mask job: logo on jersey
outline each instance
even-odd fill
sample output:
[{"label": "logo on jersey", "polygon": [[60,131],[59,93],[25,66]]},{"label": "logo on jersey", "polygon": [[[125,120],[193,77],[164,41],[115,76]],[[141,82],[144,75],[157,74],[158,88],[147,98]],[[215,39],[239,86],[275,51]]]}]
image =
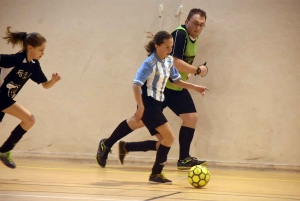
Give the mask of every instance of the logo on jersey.
[{"label": "logo on jersey", "polygon": [[28,74],[28,72],[24,72],[24,70],[20,70],[16,73],[20,78],[25,79],[29,78],[31,74]]},{"label": "logo on jersey", "polygon": [[12,82],[8,83],[6,86],[8,89],[8,96],[12,98],[13,99],[17,94],[18,88],[19,90],[20,85],[15,84]]}]

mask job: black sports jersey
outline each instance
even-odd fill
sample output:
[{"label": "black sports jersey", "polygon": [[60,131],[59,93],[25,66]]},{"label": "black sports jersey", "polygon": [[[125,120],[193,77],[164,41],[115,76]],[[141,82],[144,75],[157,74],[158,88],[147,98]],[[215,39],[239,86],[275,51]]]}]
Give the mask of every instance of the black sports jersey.
[{"label": "black sports jersey", "polygon": [[25,84],[29,78],[38,84],[45,82],[47,82],[47,78],[42,71],[38,60],[33,60],[29,62],[27,60],[26,51],[25,51],[14,54],[8,55],[0,54],[0,66],[1,70],[0,79],[0,91],[2,95],[5,94],[10,98],[13,99]]},{"label": "black sports jersey", "polygon": [[[173,37],[174,43],[172,51],[170,55],[171,55],[174,57],[176,57],[192,65],[193,61],[195,56],[194,56],[191,58],[186,58],[185,53],[188,41],[186,40],[190,40],[191,43],[195,43],[196,41],[191,40],[185,31],[181,29],[176,29],[176,30],[171,33],[171,34]],[[186,30],[186,29],[185,25],[182,25],[180,26]]]}]

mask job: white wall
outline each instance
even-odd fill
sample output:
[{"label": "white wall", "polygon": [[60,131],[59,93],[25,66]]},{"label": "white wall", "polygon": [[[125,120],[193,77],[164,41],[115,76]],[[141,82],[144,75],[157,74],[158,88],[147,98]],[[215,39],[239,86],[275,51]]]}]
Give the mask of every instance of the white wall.
[{"label": "white wall", "polygon": [[[94,158],[99,139],[109,136],[119,122],[134,114],[136,108],[131,88],[134,76],[141,63],[146,57],[146,52],[143,47],[148,41],[145,32],[150,30],[153,34],[162,29],[170,32],[184,22],[190,8],[197,7],[204,9],[208,15],[206,26],[200,37],[195,65],[208,61],[209,73],[205,78],[191,77],[190,82],[204,85],[212,89],[205,98],[191,92],[199,114],[199,120],[191,150],[193,156],[209,160],[214,164],[246,165],[251,167],[271,165],[275,167],[285,167],[300,168],[300,121],[300,76],[299,58],[300,46],[300,0],[212,0],[208,1],[184,0],[144,0],[114,0],[110,1],[98,0],[22,0],[0,0],[0,32],[3,37],[7,25],[12,26],[14,30],[31,32],[35,31],[44,35],[48,41],[45,55],[40,62],[45,73],[50,78],[52,72],[59,71],[64,79],[52,89],[46,90],[32,82],[28,82],[16,99],[20,103],[30,110],[36,116],[36,123],[15,148],[16,152],[71,154]],[[4,142],[13,128],[20,122],[7,115],[0,125],[0,143]],[[135,141],[153,139],[144,128],[126,137],[126,141]],[[165,112],[177,137],[181,121],[167,108]],[[132,160],[153,160],[154,152],[130,154]],[[175,161],[178,156],[178,137],[169,153],[169,161]],[[19,51],[7,45],[4,40],[0,40],[1,53],[13,53]],[[183,13],[177,18],[175,13],[180,2],[183,2]],[[164,4],[164,14],[162,18],[158,18],[158,8],[160,3]],[[115,146],[112,156],[116,156],[117,150]]]}]

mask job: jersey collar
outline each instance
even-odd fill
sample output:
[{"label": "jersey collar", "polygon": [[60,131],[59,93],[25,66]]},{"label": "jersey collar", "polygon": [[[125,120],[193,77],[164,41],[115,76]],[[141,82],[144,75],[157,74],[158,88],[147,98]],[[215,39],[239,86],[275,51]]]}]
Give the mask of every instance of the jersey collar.
[{"label": "jersey collar", "polygon": [[23,63],[35,63],[35,61],[33,59],[30,61],[27,60],[27,55],[26,51],[23,51],[22,54],[24,58],[23,61]]}]

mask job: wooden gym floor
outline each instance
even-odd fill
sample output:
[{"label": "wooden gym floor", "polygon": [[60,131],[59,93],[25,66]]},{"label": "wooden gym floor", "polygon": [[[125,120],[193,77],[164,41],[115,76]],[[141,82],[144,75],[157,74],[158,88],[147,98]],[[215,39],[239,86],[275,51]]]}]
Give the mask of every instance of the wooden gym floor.
[{"label": "wooden gym floor", "polygon": [[211,173],[211,180],[205,188],[201,189],[197,189],[191,186],[186,179],[187,175],[187,171],[181,171],[177,170],[173,167],[167,166],[165,172],[169,179],[173,180],[173,185],[158,185],[148,184],[148,177],[152,166],[140,167],[137,165],[109,165],[105,168],[100,168],[95,161],[65,160],[55,160],[19,159],[15,160],[18,166],[16,169],[12,170],[0,164],[0,200],[3,201],[70,201],[78,201],[82,200],[91,201],[148,201],[152,200],[159,201],[187,201],[200,200],[211,201],[216,200],[229,201],[279,201],[300,200],[300,174],[296,172],[257,171],[224,169],[208,168]]}]

